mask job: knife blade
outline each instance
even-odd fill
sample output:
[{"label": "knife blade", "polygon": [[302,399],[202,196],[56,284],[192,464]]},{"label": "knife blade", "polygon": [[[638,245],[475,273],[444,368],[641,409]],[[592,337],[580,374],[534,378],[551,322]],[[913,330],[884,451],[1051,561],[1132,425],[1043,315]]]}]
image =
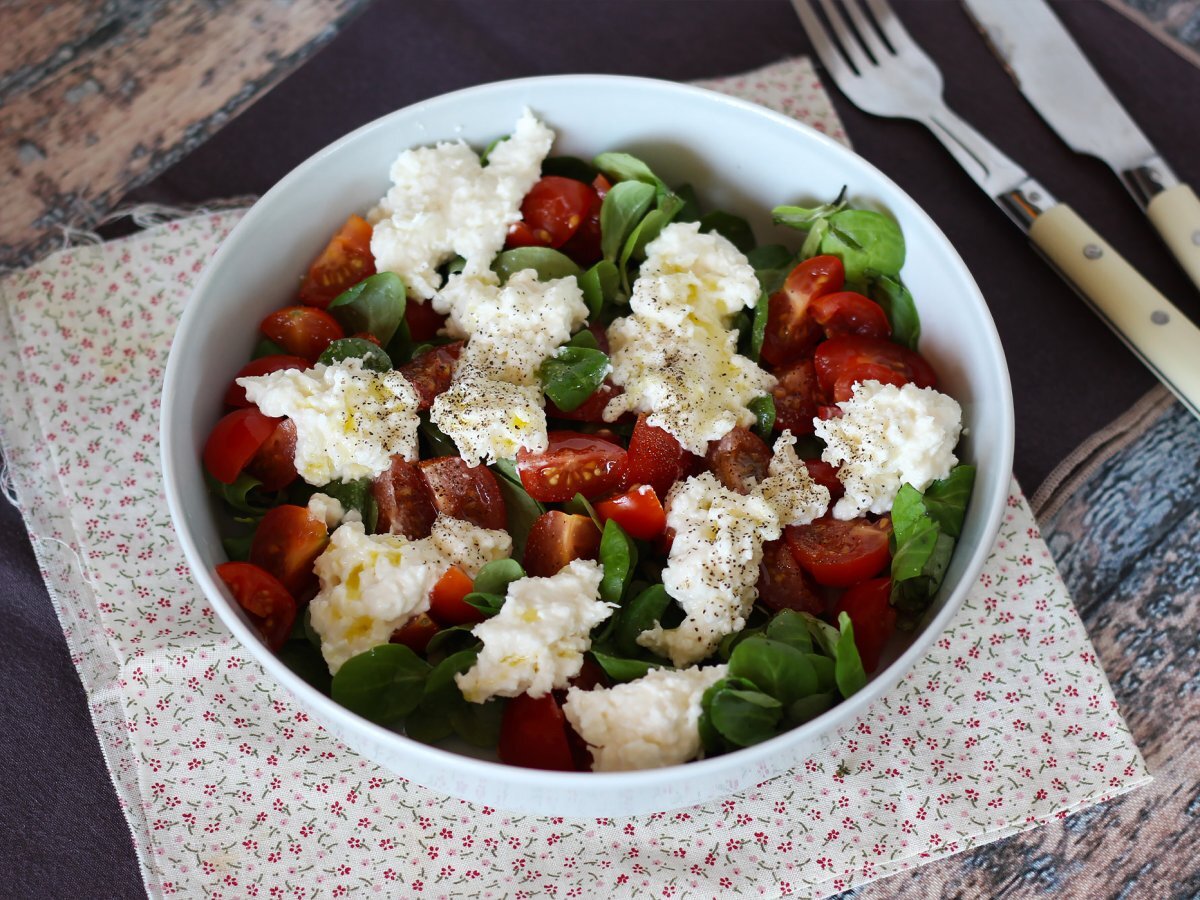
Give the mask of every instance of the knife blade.
[{"label": "knife blade", "polygon": [[1192,188],[1180,180],[1102,80],[1045,0],[962,0],[968,12],[1027,100],[1066,144],[1076,152],[1097,157],[1114,170],[1193,282],[1200,288],[1200,201]]}]

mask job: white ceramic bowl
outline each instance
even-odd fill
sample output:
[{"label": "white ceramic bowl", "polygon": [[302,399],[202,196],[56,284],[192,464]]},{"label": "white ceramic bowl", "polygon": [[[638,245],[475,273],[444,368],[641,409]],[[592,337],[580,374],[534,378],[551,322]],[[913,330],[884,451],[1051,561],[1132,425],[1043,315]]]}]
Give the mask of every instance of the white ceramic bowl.
[{"label": "white ceramic bowl", "polygon": [[[901,679],[956,613],[990,550],[1004,507],[1011,471],[1013,416],[1007,370],[995,327],[976,284],[948,240],[911,198],[873,166],[832,140],[789,118],[723,95],[673,83],[622,77],[580,75],[525,79],[479,86],[413,105],[368,124],[319,152],[285,177],[248,211],[204,271],[179,325],[167,368],[162,411],[162,457],[168,506],[196,580],[220,617],[247,650],[309,712],[349,746],[393,771],[436,791],[503,809],[578,816],[624,815],[696,804],[736,791],[794,767]],[[832,199],[845,184],[853,204],[887,211],[900,223],[909,249],[902,275],[917,301],[923,328],[921,348],[942,377],[942,388],[962,403],[967,431],[959,454],[979,467],[962,536],[942,589],[921,632],[883,664],[865,689],[812,722],[751,748],[682,766],[630,773],[562,773],[520,769],[427,746],[361,719],[311,688],[266,649],[213,570],[226,559],[200,464],[200,451],[221,410],[223,387],[251,355],[257,324],[267,313],[290,302],[297,279],[347,214],[368,210],[387,189],[389,165],[401,149],[461,138],[478,148],[509,131],[526,105],[559,134],[553,152],[587,158],[606,150],[625,150],[642,158],[670,184],[692,183],[707,208],[722,208],[748,218],[760,241],[796,241],[796,234],[770,224],[770,208],[787,202],[808,205]]]}]

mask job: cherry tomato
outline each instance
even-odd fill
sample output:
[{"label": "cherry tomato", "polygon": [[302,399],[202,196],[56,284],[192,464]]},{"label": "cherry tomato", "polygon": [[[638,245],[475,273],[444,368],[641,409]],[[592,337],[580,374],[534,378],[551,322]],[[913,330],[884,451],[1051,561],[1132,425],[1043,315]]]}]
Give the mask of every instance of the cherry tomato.
[{"label": "cherry tomato", "polygon": [[365,332],[358,332],[350,336],[352,338],[366,341],[373,344],[377,347],[382,347],[380,340],[372,334],[364,331]]},{"label": "cherry tomato", "polygon": [[229,412],[217,422],[209,436],[203,452],[203,461],[206,469],[217,480],[231,485],[264,443],[271,436],[282,419],[267,417],[254,406]]},{"label": "cherry tomato", "polygon": [[824,401],[812,360],[807,358],[794,362],[774,372],[778,381],[772,391],[776,412],[775,427],[780,430],[790,429],[794,435],[812,434],[814,430],[813,420]]},{"label": "cherry tomato", "polygon": [[888,562],[890,555],[889,540],[891,532],[891,521],[886,517],[873,523],[864,518],[845,521],[826,517],[806,525],[790,526],[784,531],[789,547],[802,567],[820,584],[832,587],[847,587],[876,575]]},{"label": "cherry tomato", "polygon": [[345,336],[342,326],[328,313],[323,310],[307,306],[292,306],[276,311],[265,318],[260,327],[261,332],[291,355],[302,357],[310,362],[315,362],[330,343]]},{"label": "cherry tomato", "polygon": [[532,525],[528,536],[523,559],[523,566],[529,576],[551,577],[574,559],[594,559],[598,557],[601,534],[589,516],[570,514],[557,510],[551,510],[539,516]]},{"label": "cherry tomato", "polygon": [[851,291],[841,291],[815,296],[810,305],[810,314],[828,337],[854,334],[879,338],[888,338],[891,334],[891,326],[881,306],[860,293]]},{"label": "cherry tomato", "polygon": [[424,654],[432,638],[441,630],[441,626],[425,613],[418,613],[394,631],[390,639],[390,643],[398,643],[407,646],[418,654]]},{"label": "cherry tomato", "polygon": [[261,357],[249,362],[238,372],[225,395],[224,401],[227,406],[243,408],[253,405],[248,401],[244,388],[236,383],[238,378],[264,375],[272,372],[291,369],[307,369],[310,365],[309,361],[298,356],[277,354]]},{"label": "cherry tomato", "polygon": [[813,361],[816,375],[822,390],[836,403],[850,399],[854,384],[860,381],[877,380],[886,384],[902,385],[911,382],[922,388],[936,386],[937,378],[932,368],[920,355],[904,346],[879,338],[848,335],[829,339],[820,344],[815,351]]},{"label": "cherry tomato", "polygon": [[441,577],[432,590],[430,600],[430,614],[435,621],[444,627],[478,623],[484,618],[481,612],[463,600],[473,589],[472,579],[457,566],[451,566]]},{"label": "cherry tomato", "polygon": [[665,498],[672,485],[686,473],[691,461],[690,455],[668,431],[648,424],[646,414],[640,414],[637,420],[628,445],[628,482],[651,485],[659,497]]},{"label": "cherry tomato", "polygon": [[548,446],[545,451],[532,452],[522,448],[517,455],[517,470],[525,489],[534,499],[544,502],[564,502],[580,492],[589,499],[605,495],[622,484],[627,466],[627,453],[619,445],[597,436],[568,431],[553,431],[548,434]]},{"label": "cherry tomato", "polygon": [[312,264],[300,287],[299,298],[301,303],[323,309],[341,293],[371,275],[375,274],[374,258],[369,246],[373,227],[358,215],[351,215]]},{"label": "cherry tomato", "polygon": [[569,420],[596,423],[604,422],[603,413],[610,400],[623,393],[623,388],[615,385],[607,378],[580,405],[570,412],[563,411],[547,398],[546,403],[546,415]]},{"label": "cherry tomato", "polygon": [[[612,186],[603,174],[598,174],[591,184],[596,193],[595,198],[590,212],[574,235],[560,247],[559,250],[586,269],[602,258],[600,214],[604,197]],[[605,349],[602,342],[601,349]]]},{"label": "cherry tomato", "polygon": [[228,562],[217,566],[216,571],[269,647],[273,650],[279,650],[287,640],[292,630],[297,612],[296,601],[279,581],[261,568],[248,562]]},{"label": "cherry tomato", "polygon": [[418,302],[409,298],[405,308],[405,318],[409,331],[410,338],[414,341],[419,342],[427,341],[436,336],[448,317],[439,313],[433,308],[431,301]]},{"label": "cherry tomato", "polygon": [[568,726],[565,716],[552,694],[548,693],[538,698],[523,694],[509,700],[504,710],[499,734],[498,755],[500,761],[509,765],[548,770],[575,771],[576,767],[568,739]]},{"label": "cherry tomato", "polygon": [[248,560],[276,578],[298,602],[305,602],[315,591],[318,583],[312,565],[328,543],[328,532],[325,524],[310,513],[307,508],[295,505],[285,504],[273,508],[264,515],[255,532]]},{"label": "cherry tomato", "polygon": [[895,630],[897,613],[890,604],[891,578],[883,577],[860,583],[849,588],[840,598],[832,613],[835,622],[840,612],[846,612],[853,625],[855,643],[867,674],[873,672],[878,666],[882,652]]},{"label": "cherry tomato", "polygon": [[710,442],[705,459],[708,468],[726,488],[741,494],[748,494],[755,483],[760,483],[767,475],[772,452],[763,440],[750,430],[737,425],[718,441]]},{"label": "cherry tomato", "polygon": [[839,467],[830,464],[818,459],[814,460],[804,459],[804,463],[810,476],[816,483],[825,486],[830,492],[832,502],[844,495],[844,487],[838,477]]},{"label": "cherry tomato", "polygon": [[595,504],[595,510],[603,522],[611,519],[617,522],[625,532],[636,539],[651,540],[664,533],[666,526],[666,517],[664,509],[652,486],[646,485],[636,485],[628,490]]},{"label": "cherry tomato", "polygon": [[399,455],[391,457],[390,467],[372,480],[372,493],[378,512],[376,527],[378,533],[402,534],[414,541],[429,536],[437,514],[425,480],[419,468]]},{"label": "cherry tomato", "polygon": [[245,467],[245,472],[261,481],[263,489],[270,491],[280,490],[292,483],[299,476],[295,466],[295,451],[297,439],[297,431],[294,422],[288,417],[279,422],[272,433],[263,443]]},{"label": "cherry tomato", "polygon": [[810,580],[798,563],[784,538],[763,543],[763,560],[760,565],[760,575],[757,585],[759,600],[774,612],[786,609],[817,614],[823,612],[823,604]]},{"label": "cherry tomato", "polygon": [[837,257],[826,255],[803,260],[788,275],[782,288],[769,297],[768,315],[760,357],[772,365],[781,365],[806,355],[820,340],[823,335],[821,328],[812,317],[809,307],[815,297],[841,290],[845,276],[843,263]]},{"label": "cherry tomato", "polygon": [[418,410],[423,411],[429,409],[438,395],[445,391],[450,385],[459,356],[464,343],[460,341],[432,348],[397,368],[414,387],[419,399]]},{"label": "cherry tomato", "polygon": [[440,457],[429,460],[422,460],[419,465],[435,509],[442,514],[465,520],[485,529],[505,529],[508,522],[505,503],[495,476],[484,465],[470,466],[459,457]]},{"label": "cherry tomato", "polygon": [[[589,185],[571,178],[550,175],[542,177],[531,189],[521,203],[522,220],[537,245],[557,248],[562,246],[579,228],[590,215],[596,202],[596,190]],[[524,239],[524,234],[518,233],[518,239]]]}]

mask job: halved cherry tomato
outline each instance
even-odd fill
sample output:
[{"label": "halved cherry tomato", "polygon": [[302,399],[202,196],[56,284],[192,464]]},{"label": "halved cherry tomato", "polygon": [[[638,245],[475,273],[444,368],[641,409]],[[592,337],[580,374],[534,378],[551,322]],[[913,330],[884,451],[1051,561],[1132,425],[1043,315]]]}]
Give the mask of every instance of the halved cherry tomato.
[{"label": "halved cherry tomato", "polygon": [[844,266],[838,257],[823,255],[801,261],[788,275],[782,288],[769,297],[768,315],[760,357],[772,365],[781,365],[806,355],[823,338],[822,330],[812,317],[809,307],[815,297],[841,290],[845,277]]},{"label": "halved cherry tomato", "polygon": [[325,524],[310,513],[307,508],[288,503],[273,508],[264,515],[255,532],[250,550],[249,561],[275,577],[298,602],[305,602],[317,588],[317,578],[313,570],[313,563],[328,544],[328,532]]},{"label": "halved cherry tomato", "polygon": [[820,584],[832,587],[847,587],[876,575],[887,564],[890,555],[889,540],[891,532],[891,521],[885,517],[874,523],[864,518],[845,521],[826,517],[806,525],[789,526],[785,531],[787,542],[797,561]]},{"label": "halved cherry tomato", "polygon": [[566,718],[552,694],[548,693],[537,698],[522,694],[510,700],[505,707],[502,718],[498,746],[498,756],[501,762],[511,765],[546,770],[575,771],[576,767],[568,740]]},{"label": "halved cherry tomato", "polygon": [[262,482],[263,489],[270,491],[280,490],[293,482],[299,476],[295,466],[295,452],[297,440],[297,431],[294,422],[288,417],[279,422],[269,437],[265,440],[245,467],[243,471]]},{"label": "halved cherry tomato", "polygon": [[421,473],[425,479],[434,507],[442,514],[465,520],[485,529],[505,529],[507,522],[507,510],[499,486],[493,473],[483,465],[470,466],[459,457],[439,457],[429,460],[422,460],[419,464]]},{"label": "halved cherry tomato", "polygon": [[277,371],[292,369],[308,369],[310,362],[302,357],[283,354],[275,354],[252,360],[239,370],[225,395],[224,401],[227,406],[243,408],[252,405],[246,397],[245,388],[237,384],[237,378],[265,375]]},{"label": "halved cherry tomato", "polygon": [[402,534],[413,540],[428,537],[437,515],[426,481],[416,464],[409,462],[399,455],[391,457],[390,467],[372,480],[372,493],[378,512],[376,531],[380,533]]},{"label": "halved cherry tomato", "polygon": [[398,643],[407,646],[418,654],[424,654],[432,638],[441,630],[441,626],[425,613],[418,613],[394,631],[390,639],[390,643]]},{"label": "halved cherry tomato", "polygon": [[420,302],[409,299],[405,307],[405,318],[411,339],[418,342],[427,341],[436,336],[448,317],[439,313],[434,309],[431,300]]},{"label": "halved cherry tomato", "polygon": [[368,276],[375,274],[374,258],[369,247],[373,228],[358,215],[351,215],[312,264],[300,287],[299,298],[301,303],[323,309],[340,294]]},{"label": "halved cherry tomato", "polygon": [[[521,207],[522,221],[536,244],[557,248],[562,246],[579,228],[590,215],[596,199],[596,191],[589,185],[571,178],[550,175],[542,177],[530,190],[523,200]],[[525,235],[518,230],[517,239],[524,239]]]},{"label": "halved cherry tomato", "polygon": [[528,536],[523,559],[523,566],[529,576],[551,577],[574,559],[594,559],[598,557],[601,534],[589,516],[570,514],[557,510],[551,510],[539,516],[532,525]]},{"label": "halved cherry tomato", "polygon": [[276,311],[265,318],[260,327],[261,332],[269,339],[279,345],[289,354],[302,357],[310,362],[315,362],[330,343],[346,336],[342,327],[328,312],[308,306],[292,306]]},{"label": "halved cherry tomato", "polygon": [[747,428],[736,426],[718,441],[710,442],[705,459],[708,468],[726,488],[741,494],[748,494],[754,485],[761,482],[767,475],[772,452],[763,440]]},{"label": "halved cherry tomato", "polygon": [[296,601],[279,581],[261,568],[248,562],[227,562],[216,567],[216,572],[227,586],[240,606],[247,614],[267,645],[273,650],[279,650],[287,640],[292,630],[297,612]]},{"label": "halved cherry tomato", "polygon": [[772,391],[776,412],[775,427],[781,430],[788,429],[795,435],[811,434],[814,430],[813,418],[818,415],[819,408],[826,399],[822,396],[812,360],[806,358],[794,362],[776,371],[777,382]]},{"label": "halved cherry tomato", "polygon": [[432,348],[397,368],[414,387],[419,399],[418,411],[428,410],[436,398],[450,386],[458,359],[464,343],[460,341]]},{"label": "halved cherry tomato", "polygon": [[886,384],[902,385],[911,382],[922,388],[936,386],[937,378],[931,366],[920,355],[904,346],[884,339],[854,335],[848,335],[827,339],[817,347],[813,359],[816,376],[823,391],[837,403],[851,398],[854,383],[869,380],[876,380]]},{"label": "halved cherry tomato", "polygon": [[591,210],[574,235],[558,249],[584,268],[589,267],[602,258],[600,214],[604,197],[611,188],[611,184],[603,174],[598,174],[591,184],[596,193]]},{"label": "halved cherry tomato", "polygon": [[665,499],[672,485],[687,472],[691,456],[670,433],[658,427],[649,425],[645,414],[640,414],[633,430],[628,447],[628,479],[630,483],[647,484],[653,487],[658,496]]},{"label": "halved cherry tomato", "polygon": [[636,539],[651,540],[661,535],[666,527],[666,517],[664,509],[652,486],[646,485],[636,485],[628,490],[595,504],[595,509],[599,517],[604,521],[612,519],[627,533]]},{"label": "halved cherry tomato", "polygon": [[208,472],[221,483],[232,484],[283,419],[267,417],[254,406],[229,413],[219,420],[210,434],[203,452],[203,462]]},{"label": "halved cherry tomato", "polygon": [[804,463],[810,476],[816,483],[824,486],[830,491],[831,501],[839,499],[844,493],[844,486],[838,477],[839,467],[830,464],[818,459],[804,459]]},{"label": "halved cherry tomato", "polygon": [[597,436],[568,431],[553,431],[548,434],[548,448],[536,453],[522,448],[516,455],[517,470],[525,489],[533,498],[542,502],[564,502],[580,492],[589,499],[605,495],[619,486],[626,475],[627,452],[617,444]]},{"label": "halved cherry tomato", "polygon": [[573,410],[568,412],[560,409],[548,397],[546,401],[546,415],[552,418],[556,417],[573,421],[600,423],[604,421],[603,413],[610,400],[623,393],[623,388],[615,385],[607,378],[580,405]]},{"label": "halved cherry tomato", "polygon": [[790,550],[785,538],[763,543],[763,560],[760,565],[760,575],[757,585],[759,600],[774,612],[786,609],[817,614],[823,612],[823,604],[812,584]]},{"label": "halved cherry tomato", "polygon": [[473,589],[473,580],[457,566],[450,566],[433,587],[430,598],[430,614],[436,622],[445,627],[478,623],[484,618],[481,612],[463,600]]},{"label": "halved cherry tomato", "polygon": [[866,672],[871,673],[878,667],[881,654],[895,629],[897,618],[896,610],[890,605],[891,579],[884,577],[862,582],[849,588],[841,597],[831,613],[835,622],[840,612],[846,612],[853,625],[855,643]]},{"label": "halved cherry tomato", "polygon": [[891,334],[891,327],[886,314],[880,305],[860,293],[852,291],[840,291],[815,297],[809,307],[813,319],[821,326],[827,338],[852,334],[887,339]]}]

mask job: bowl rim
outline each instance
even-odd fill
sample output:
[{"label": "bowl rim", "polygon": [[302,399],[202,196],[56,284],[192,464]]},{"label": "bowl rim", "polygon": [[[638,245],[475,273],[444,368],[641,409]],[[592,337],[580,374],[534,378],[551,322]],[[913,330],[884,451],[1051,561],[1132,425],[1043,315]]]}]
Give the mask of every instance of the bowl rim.
[{"label": "bowl rim", "polygon": [[865,687],[812,720],[758,744],[721,755],[660,768],[612,772],[557,772],[524,768],[464,755],[420,742],[357,715],[314,688],[286,666],[242,619],[225,587],[203,556],[187,524],[179,478],[171,461],[179,452],[175,425],[180,408],[172,399],[184,384],[179,353],[169,354],[161,397],[160,454],[167,505],[175,531],[195,580],[225,626],[266,671],[301,701],[344,728],[425,764],[444,769],[449,764],[467,776],[501,777],[513,789],[602,791],[619,783],[623,789],[658,788],[673,780],[717,776],[731,769],[751,771],[789,745],[804,742],[828,732],[831,716],[847,726],[910,671],[958,612],[994,546],[1009,490],[1014,442],[1014,416],[1010,376],[1000,339],[984,298],[969,268],[928,213],[900,186],[875,165],[849,148],[801,121],[761,105],[703,87],[655,78],[605,74],[569,74],[514,78],[466,87],[415,102],[373,119],[316,151],[282,177],[249,208],[208,262],[192,290],[177,324],[176,334],[182,333],[202,317],[196,298],[202,295],[240,235],[252,231],[273,198],[287,191],[319,163],[369,132],[386,126],[393,119],[417,115],[428,108],[454,104],[462,99],[550,85],[646,90],[696,97],[773,121],[871,173],[910,205],[910,211],[942,242],[956,260],[973,291],[973,299],[985,313],[986,332],[980,336],[997,365],[1001,380],[1000,469],[976,503],[992,511],[955,587],[938,612],[926,622],[908,647],[886,668],[875,673]]}]

